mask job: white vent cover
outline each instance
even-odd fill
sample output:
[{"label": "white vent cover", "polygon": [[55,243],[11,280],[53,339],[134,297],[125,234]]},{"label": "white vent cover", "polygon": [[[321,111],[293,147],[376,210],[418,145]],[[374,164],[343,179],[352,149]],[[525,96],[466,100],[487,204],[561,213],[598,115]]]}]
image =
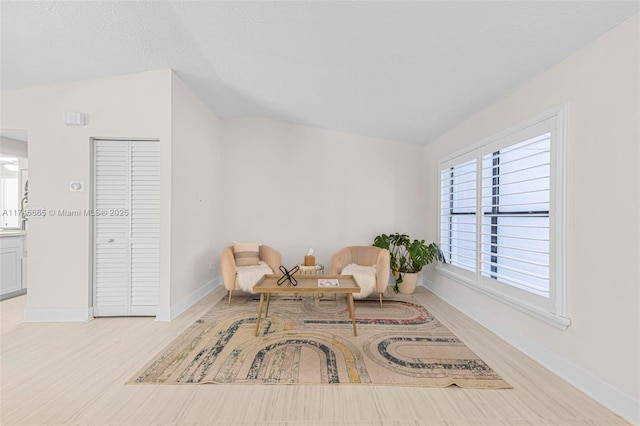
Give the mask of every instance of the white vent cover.
[{"label": "white vent cover", "polygon": [[78,112],[65,112],[63,115],[63,124],[67,126],[85,126],[88,122],[88,115]]}]

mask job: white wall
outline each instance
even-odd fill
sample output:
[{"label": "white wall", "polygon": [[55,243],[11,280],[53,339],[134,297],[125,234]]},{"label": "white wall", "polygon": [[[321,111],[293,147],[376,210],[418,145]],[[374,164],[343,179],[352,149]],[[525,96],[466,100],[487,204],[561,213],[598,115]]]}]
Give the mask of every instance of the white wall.
[{"label": "white wall", "polygon": [[159,315],[160,320],[173,318],[213,288],[215,278],[220,276],[219,258],[224,241],[220,236],[223,225],[221,198],[221,182],[222,174],[220,120],[191,90],[177,75],[173,72],[171,82],[171,184],[172,188],[171,211],[171,240],[172,244],[171,259],[171,289],[170,298],[171,312]]},{"label": "white wall", "polygon": [[[436,206],[438,194],[437,160],[565,101],[570,101],[569,125],[568,216],[568,264],[569,278],[568,307],[572,325],[565,331],[554,328],[476,292],[431,270],[426,277],[435,292],[583,390],[630,420],[640,423],[640,320],[639,315],[640,289],[640,226],[639,51],[639,19],[636,15],[578,52],[436,140],[425,148],[426,183],[429,205]],[[437,237],[437,206],[427,209],[427,227],[433,239]]]},{"label": "white wall", "polygon": [[275,247],[283,254],[283,263],[288,267],[300,262],[310,247],[314,247],[317,261],[325,264],[328,272],[329,257],[341,247],[349,245],[371,245],[376,234],[400,231],[420,237],[420,215],[423,192],[421,166],[422,147],[376,139],[340,132],[264,119],[224,119],[222,123],[223,133],[225,233],[228,244],[234,241],[255,241]]},{"label": "white wall", "polygon": [[[29,135],[29,209],[59,210],[91,209],[91,137],[159,139],[161,144],[161,291],[160,306],[169,305],[170,225],[171,210],[170,141],[170,87],[171,70],[164,70],[51,86],[2,92],[1,101],[2,112],[0,128],[25,129]],[[89,217],[55,217],[49,214],[44,218],[30,218],[28,235],[29,257],[28,266],[29,288],[25,318],[32,321],[71,320],[87,320],[92,316],[91,247],[91,226]],[[89,114],[89,124],[84,127],[71,127],[62,125],[62,115],[66,110]],[[84,181],[85,192],[69,192],[69,181]]]},{"label": "white wall", "polygon": [[[91,208],[91,137],[118,138],[159,139],[161,148],[161,191],[160,294],[158,319],[170,320],[212,289],[219,274],[219,254],[224,242],[219,236],[223,227],[221,197],[220,120],[170,69],[124,76],[7,92],[2,92],[2,128],[20,128],[29,130],[30,193],[30,208],[79,210]],[[27,320],[38,321],[90,319],[92,315],[91,242],[91,225],[89,217],[56,217],[49,214],[44,219],[34,218],[29,221],[29,290],[25,315]],[[66,110],[87,113],[90,121],[86,127],[69,127],[62,124],[62,115]],[[69,192],[69,183],[73,179],[85,182],[85,192]]]},{"label": "white wall", "polygon": [[[218,119],[170,69],[53,86],[2,92],[2,127],[28,130],[30,141],[30,208],[78,210],[91,208],[91,138],[159,138],[161,146],[161,271],[159,319],[172,319],[214,286],[220,275],[219,254],[233,240],[257,240],[280,249],[288,266],[301,261],[308,248],[315,247],[318,261],[328,264],[330,255],[344,245],[370,244],[377,233],[401,231],[418,237],[422,200],[421,147],[327,130],[262,119]],[[26,316],[28,320],[78,320],[91,318],[91,225],[89,217],[48,217],[29,221],[30,269]],[[60,122],[64,111],[78,111],[90,116],[86,127],[66,127]],[[85,181],[86,192],[69,192],[69,181]]]}]

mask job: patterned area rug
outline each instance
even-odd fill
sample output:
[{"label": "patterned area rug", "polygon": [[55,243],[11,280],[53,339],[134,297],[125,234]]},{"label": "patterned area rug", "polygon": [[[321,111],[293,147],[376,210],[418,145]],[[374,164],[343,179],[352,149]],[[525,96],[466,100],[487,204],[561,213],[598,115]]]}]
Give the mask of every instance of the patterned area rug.
[{"label": "patterned area rug", "polygon": [[344,296],[330,299],[272,297],[268,318],[261,319],[259,337],[254,336],[258,302],[254,296],[236,295],[228,307],[224,298],[184,332],[130,380],[127,384],[203,384],[207,383],[244,384],[350,384],[443,387],[454,385],[465,388],[511,388],[494,371],[423,307],[401,296],[386,298],[382,310],[376,299],[355,301],[358,336],[354,337]]}]

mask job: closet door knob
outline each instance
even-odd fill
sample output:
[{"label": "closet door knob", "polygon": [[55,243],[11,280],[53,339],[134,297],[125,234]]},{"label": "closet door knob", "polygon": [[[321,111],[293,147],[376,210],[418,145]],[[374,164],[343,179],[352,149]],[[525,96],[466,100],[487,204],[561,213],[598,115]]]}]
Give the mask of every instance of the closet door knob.
[{"label": "closet door knob", "polygon": [[113,238],[111,238],[106,241],[109,243],[111,243],[115,241]]}]

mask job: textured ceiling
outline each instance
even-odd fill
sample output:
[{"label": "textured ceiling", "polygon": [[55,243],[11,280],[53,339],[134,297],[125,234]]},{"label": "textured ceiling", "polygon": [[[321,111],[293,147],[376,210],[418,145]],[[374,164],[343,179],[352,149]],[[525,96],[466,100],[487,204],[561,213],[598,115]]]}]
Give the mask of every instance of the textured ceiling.
[{"label": "textured ceiling", "polygon": [[109,1],[54,2],[1,1],[1,89],[5,90],[166,68],[172,68],[220,117],[251,116],[265,117],[424,145],[462,120],[510,92],[639,11],[638,1],[606,1],[535,1],[313,2]]}]

